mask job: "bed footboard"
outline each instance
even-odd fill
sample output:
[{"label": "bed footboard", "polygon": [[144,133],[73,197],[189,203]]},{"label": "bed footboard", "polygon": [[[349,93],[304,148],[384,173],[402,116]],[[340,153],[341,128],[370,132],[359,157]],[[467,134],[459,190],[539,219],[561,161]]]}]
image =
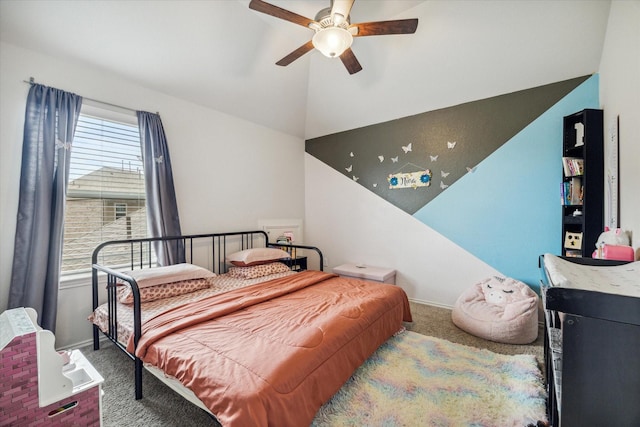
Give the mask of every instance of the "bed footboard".
[{"label": "bed footboard", "polygon": [[[106,274],[107,305],[109,316],[108,330],[103,333],[111,342],[119,348],[133,360],[135,365],[134,369],[135,377],[135,396],[137,400],[142,399],[142,361],[133,354],[127,352],[126,347],[119,341],[118,337],[117,294],[117,287],[118,281],[129,283],[132,291],[133,299],[134,331],[133,335],[134,345],[136,348],[141,334],[141,318],[140,295],[139,288],[136,282],[132,277],[109,268],[97,264],[93,264],[93,273],[95,277],[99,273]],[[94,323],[93,328],[93,343],[94,350],[98,350],[100,345],[99,340],[100,330]],[[94,295],[94,311],[97,307],[97,283],[94,283],[93,293]]]}]

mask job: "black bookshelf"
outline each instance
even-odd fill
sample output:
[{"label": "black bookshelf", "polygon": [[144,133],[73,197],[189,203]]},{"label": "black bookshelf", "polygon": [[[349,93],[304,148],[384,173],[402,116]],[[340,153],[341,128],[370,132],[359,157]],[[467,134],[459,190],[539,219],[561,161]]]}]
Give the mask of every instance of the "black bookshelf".
[{"label": "black bookshelf", "polygon": [[[591,257],[592,252],[596,249],[595,244],[604,227],[604,150],[603,111],[596,109],[586,109],[563,118],[563,181],[562,190],[563,194],[561,247],[563,256]],[[568,191],[569,195],[564,194]]]}]

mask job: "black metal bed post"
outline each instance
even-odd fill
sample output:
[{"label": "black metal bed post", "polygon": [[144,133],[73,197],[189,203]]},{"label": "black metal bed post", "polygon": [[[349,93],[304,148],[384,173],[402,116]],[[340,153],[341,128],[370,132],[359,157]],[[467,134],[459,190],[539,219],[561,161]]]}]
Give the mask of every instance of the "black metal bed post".
[{"label": "black metal bed post", "polygon": [[[227,246],[226,245],[226,241],[224,237],[220,236],[218,236],[218,269],[219,273],[223,273],[223,269],[221,257],[221,253],[226,253],[226,250],[222,248]],[[221,242],[222,239],[222,244]]]},{"label": "black metal bed post", "polygon": [[211,261],[212,269],[215,273],[219,273],[220,272],[219,268],[219,264],[216,245],[216,238],[215,236],[211,236],[211,252],[212,256]]},{"label": "black metal bed post", "polygon": [[132,241],[129,246],[130,246],[130,269],[133,270],[134,266],[135,253],[134,250],[134,244]]},{"label": "black metal bed post", "polygon": [[117,313],[115,297],[115,280],[109,273],[107,276],[107,293],[108,315],[109,316],[108,323],[108,335],[111,340],[115,339],[117,343]]},{"label": "black metal bed post", "polygon": [[[140,243],[139,248],[139,254],[140,260],[139,265],[141,269],[144,264],[144,254],[143,245],[144,244]],[[149,247],[151,246],[149,242]],[[150,263],[149,265],[151,265]]]},{"label": "black metal bed post", "polygon": [[135,354],[138,346],[139,340],[141,336],[141,319],[140,296],[139,289],[136,282],[136,286],[131,286],[133,295],[134,319],[134,352],[133,350],[134,362],[135,388],[135,399],[138,400],[142,399],[142,369],[143,367],[142,360]]},{"label": "black metal bed post", "polygon": [[[97,264],[97,254],[95,251],[92,253],[92,306],[92,313],[98,306],[98,274],[97,270],[93,266],[93,265]],[[93,323],[93,347],[94,351],[99,349],[99,330],[97,326]]]}]

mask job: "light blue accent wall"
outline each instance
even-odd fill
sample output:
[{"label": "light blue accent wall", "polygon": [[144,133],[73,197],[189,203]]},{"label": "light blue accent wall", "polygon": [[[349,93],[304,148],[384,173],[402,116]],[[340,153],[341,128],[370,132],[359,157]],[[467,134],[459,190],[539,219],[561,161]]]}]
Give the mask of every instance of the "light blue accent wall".
[{"label": "light blue accent wall", "polygon": [[513,277],[537,288],[539,284],[538,256],[547,252],[559,254],[561,249],[561,213],[560,196],[563,117],[588,108],[599,108],[599,77],[596,73],[571,92],[479,164],[474,171],[468,173],[414,214],[416,218],[454,242],[508,277]]}]

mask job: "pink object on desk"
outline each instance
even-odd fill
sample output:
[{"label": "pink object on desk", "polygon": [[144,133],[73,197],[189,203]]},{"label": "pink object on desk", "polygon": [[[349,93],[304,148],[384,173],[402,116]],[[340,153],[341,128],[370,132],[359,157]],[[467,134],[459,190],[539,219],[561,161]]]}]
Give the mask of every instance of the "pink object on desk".
[{"label": "pink object on desk", "polygon": [[611,260],[634,261],[634,251],[631,246],[615,245],[611,245],[605,244],[600,248],[595,251],[591,257],[596,258]]}]

